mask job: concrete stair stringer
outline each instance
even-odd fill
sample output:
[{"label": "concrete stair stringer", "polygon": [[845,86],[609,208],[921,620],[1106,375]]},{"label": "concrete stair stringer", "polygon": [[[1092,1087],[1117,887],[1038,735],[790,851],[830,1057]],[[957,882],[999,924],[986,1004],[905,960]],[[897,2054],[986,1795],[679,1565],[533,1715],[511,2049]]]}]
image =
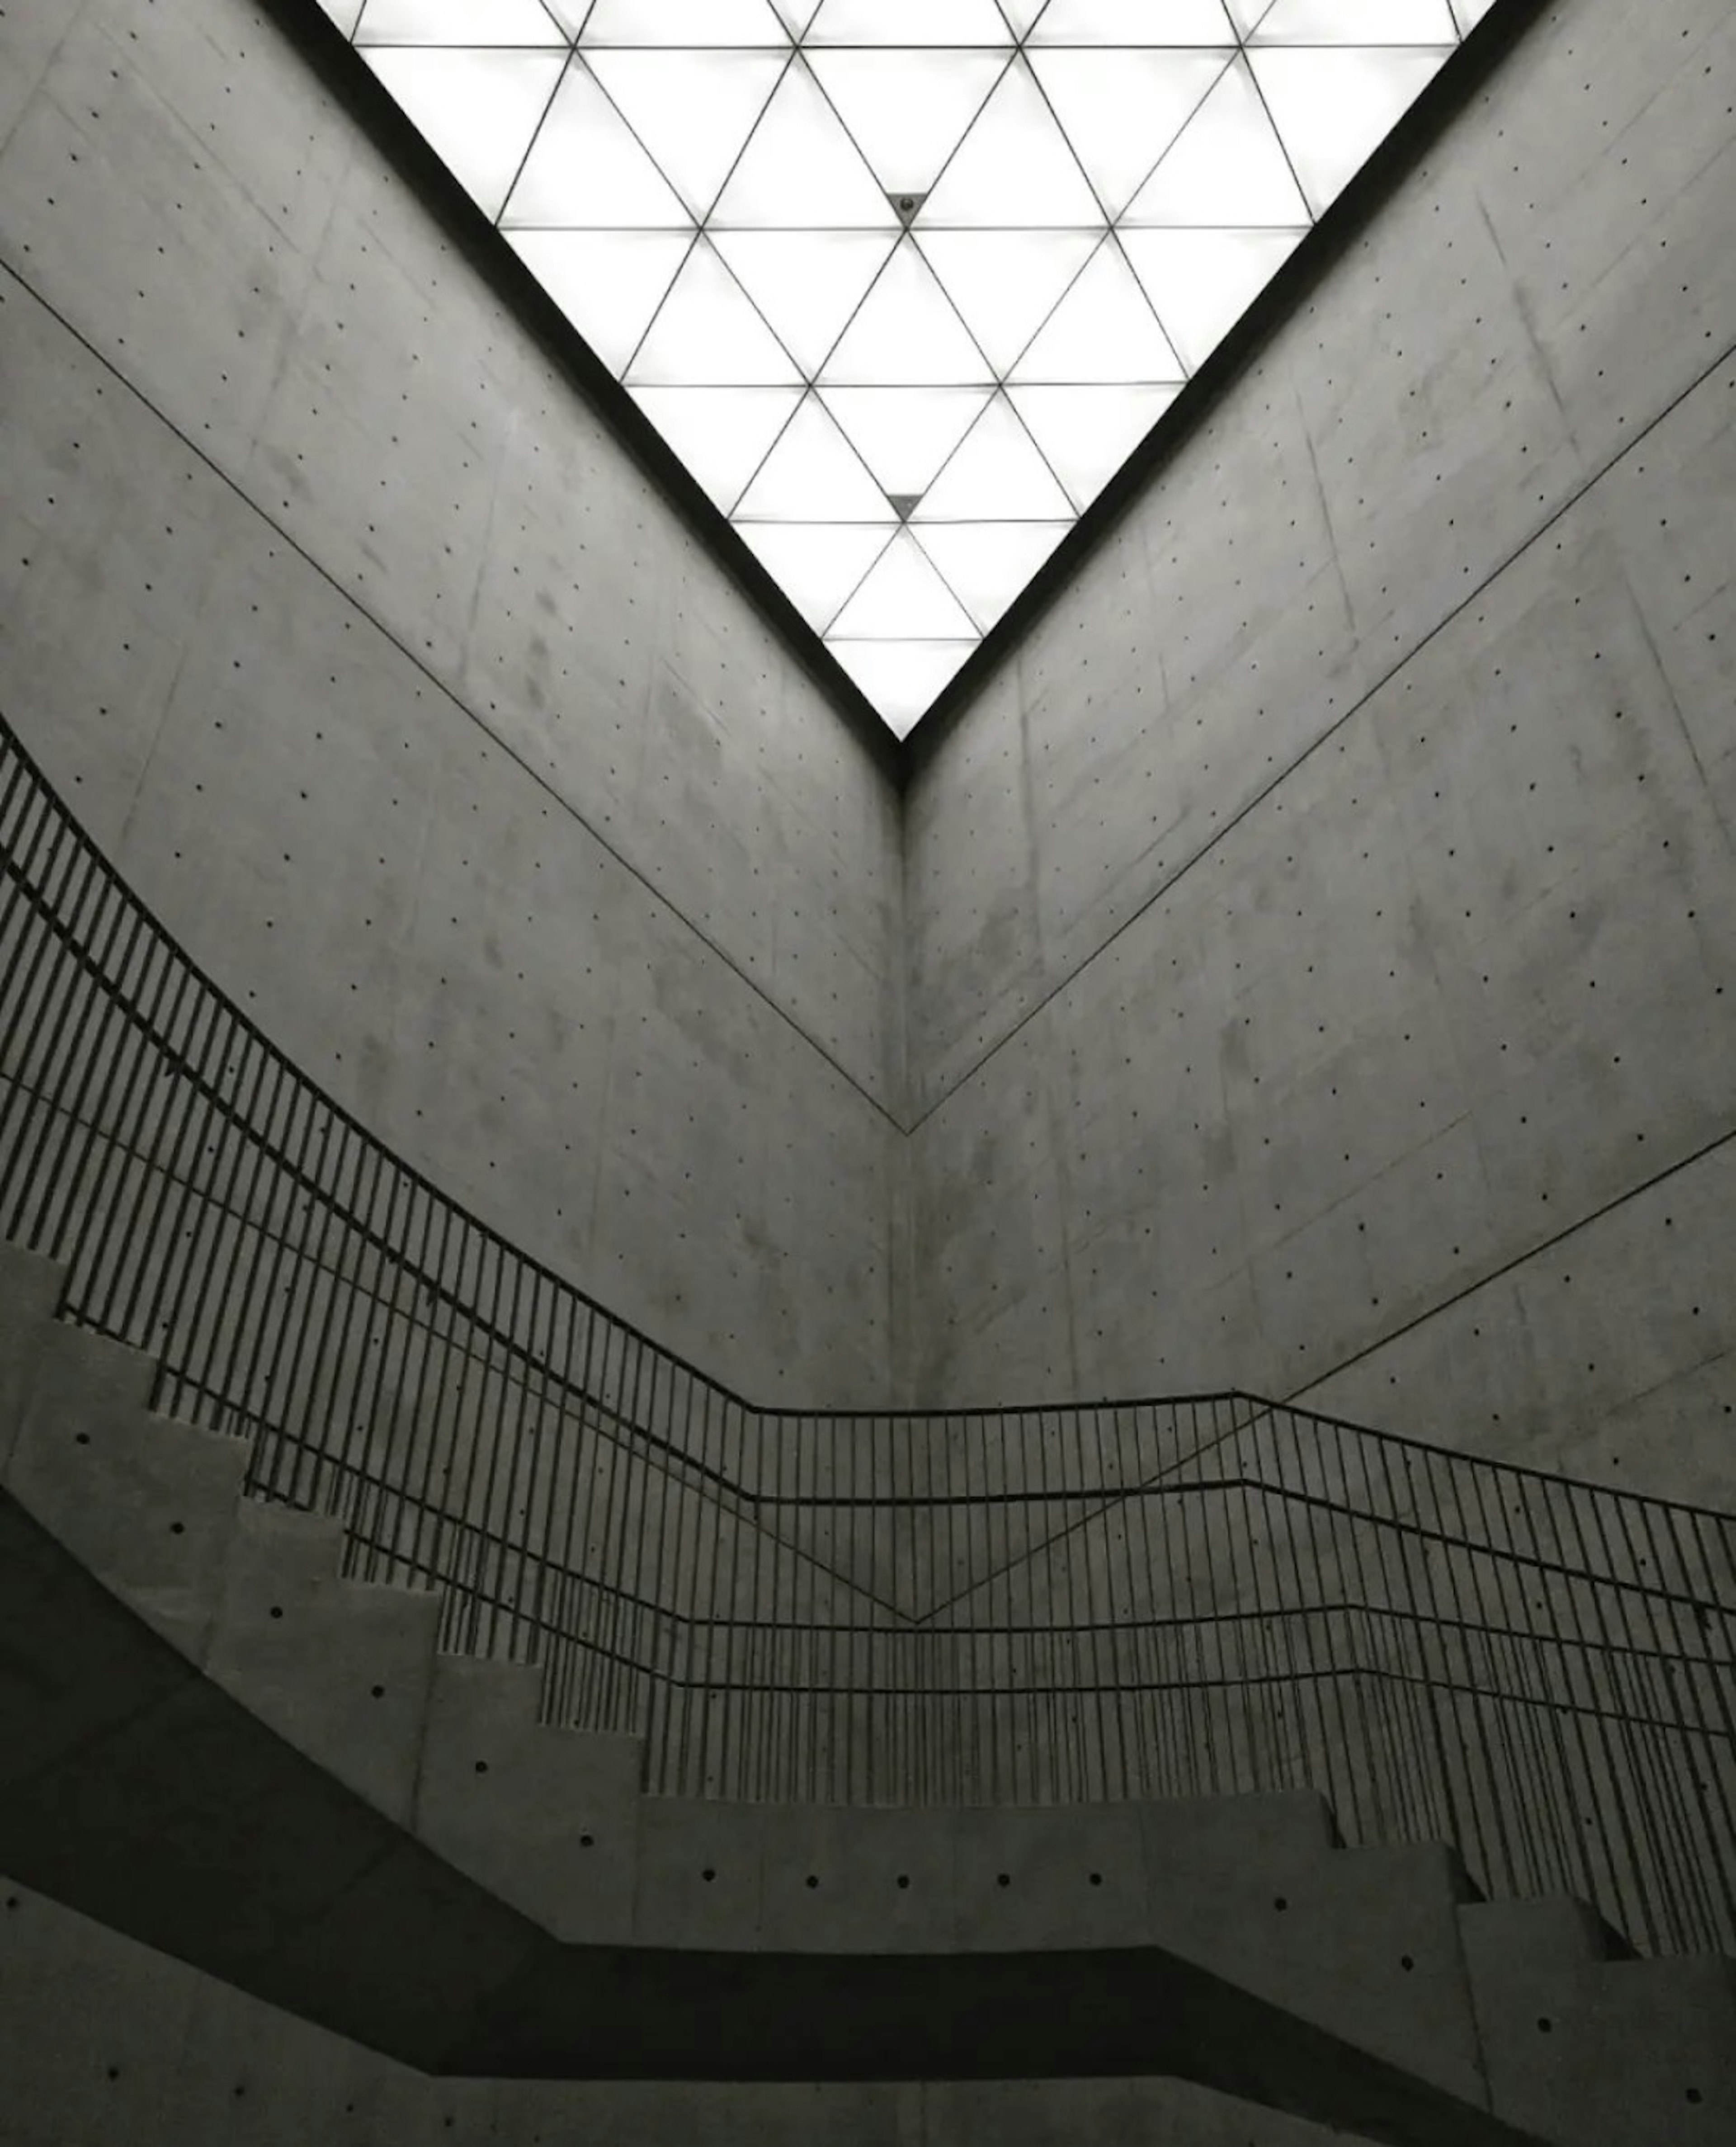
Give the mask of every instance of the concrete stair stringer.
[{"label": "concrete stair stringer", "polygon": [[[1342,1849],[1324,1801],[1310,1794],[1097,1808],[873,1812],[694,1804],[641,1795],[638,1742],[539,1725],[533,1669],[437,1655],[438,1597],[343,1579],[338,1523],[243,1497],[244,1445],[149,1413],[150,1360],[45,1316],[53,1277],[0,1262],[0,1369],[20,1409],[0,1500],[8,1643],[0,1661],[0,1860],[38,1889],[304,2016],[430,2071],[529,2078],[813,2080],[1173,2075],[1403,2147],[1583,2146],[1513,2059],[1485,2060],[1463,1915],[1478,1905],[1454,1854],[1439,1844]],[[1651,2018],[1673,1969],[1736,2024],[1729,1985],[1693,1964],[1632,1962],[1627,1983],[1598,1984],[1602,2047],[1623,2045],[1624,2008]],[[1581,1976],[1583,1936],[1532,1920],[1536,1976]],[[1704,2137],[1649,2106],[1647,2130],[1608,2135],[1608,2147],[1669,2147]],[[922,1908],[897,1900],[888,1860],[924,1871]]]}]

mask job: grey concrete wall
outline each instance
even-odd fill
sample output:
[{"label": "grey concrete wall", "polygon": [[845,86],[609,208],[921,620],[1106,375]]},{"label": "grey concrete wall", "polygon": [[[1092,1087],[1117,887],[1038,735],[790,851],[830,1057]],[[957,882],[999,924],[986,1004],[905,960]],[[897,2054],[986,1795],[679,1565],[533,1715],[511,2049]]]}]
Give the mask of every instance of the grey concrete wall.
[{"label": "grey concrete wall", "polygon": [[810,1404],[884,1400],[902,1038],[898,803],[883,772],[789,650],[601,423],[578,388],[478,277],[440,213],[418,201],[253,0],[12,0],[0,27],[0,706],[117,865],[198,960],[338,1101],[487,1220],[663,1341],[755,1396]]},{"label": "grey concrete wall", "polygon": [[1736,1499],[1731,1159],[1736,1126],[1736,26],[1721,0],[1567,0],[1548,13],[1188,439],[929,758],[908,798],[913,1134],[910,1230],[919,1267],[905,1385],[926,1402],[1167,1393],[1237,1384],[1397,1429],[1726,1507]]}]

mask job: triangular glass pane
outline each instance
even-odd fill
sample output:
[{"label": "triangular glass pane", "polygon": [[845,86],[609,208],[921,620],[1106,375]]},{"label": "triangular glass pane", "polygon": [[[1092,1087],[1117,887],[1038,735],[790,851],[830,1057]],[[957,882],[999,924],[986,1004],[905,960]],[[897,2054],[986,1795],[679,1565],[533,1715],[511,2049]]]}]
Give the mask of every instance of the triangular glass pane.
[{"label": "triangular glass pane", "polygon": [[1103,235],[1099,228],[1073,231],[921,231],[917,240],[944,289],[993,367],[1002,374],[1011,368]]},{"label": "triangular glass pane", "polygon": [[584,22],[581,38],[583,45],[658,46],[691,48],[768,47],[781,43],[785,26],[767,0],[596,0]]},{"label": "triangular glass pane", "polygon": [[1210,51],[1107,50],[1067,48],[1030,51],[1029,61],[1108,218],[1119,216],[1221,73],[1230,55]]},{"label": "triangular glass pane", "polygon": [[472,197],[491,218],[498,217],[566,64],[566,51],[440,49],[398,47],[369,51],[366,58],[393,96]]},{"label": "triangular glass pane", "polygon": [[888,222],[888,207],[884,193],[803,62],[798,58],[785,74],[716,203],[712,219],[721,227],[878,229]]},{"label": "triangular glass pane", "polygon": [[822,377],[831,383],[872,385],[961,385],[991,380],[991,372],[913,241],[903,238],[824,368]]},{"label": "triangular glass pane", "polygon": [[1373,49],[1279,48],[1255,50],[1249,58],[1281,138],[1316,213],[1323,213],[1450,55],[1450,47]]},{"label": "triangular glass pane", "polygon": [[1453,0],[1454,12],[1463,32],[1468,33],[1489,11],[1494,0]]},{"label": "triangular glass pane", "polygon": [[786,68],[788,49],[782,53],[736,51],[703,53],[598,50],[587,55],[593,73],[689,209],[698,218],[708,213]]},{"label": "triangular glass pane", "polygon": [[1032,35],[1033,44],[1081,44],[1175,47],[1234,44],[1234,32],[1221,0],[1052,0],[1037,22]]},{"label": "triangular glass pane", "polygon": [[633,134],[581,62],[574,61],[563,81],[506,205],[502,222],[508,226],[692,228],[683,205]]},{"label": "triangular glass pane", "polygon": [[691,234],[658,231],[603,232],[518,231],[507,233],[509,241],[598,358],[617,375],[626,366],[668,292],[692,243]]},{"label": "triangular glass pane", "polygon": [[878,233],[782,231],[717,232],[713,243],[803,372],[810,376],[818,371],[884,264],[898,238],[895,229]]},{"label": "triangular glass pane", "polygon": [[912,642],[828,640],[825,645],[895,734],[901,738],[908,734],[980,643],[975,637],[966,642]]},{"label": "triangular glass pane", "polygon": [[1004,51],[814,50],[810,58],[815,76],[871,167],[878,185],[889,194],[925,193],[958,144],[1008,64]]},{"label": "triangular glass pane", "polygon": [[987,633],[998,622],[1073,526],[1070,519],[1065,522],[923,524],[915,531],[923,547],[981,631]]},{"label": "triangular glass pane", "polygon": [[353,38],[363,0],[318,0],[323,9],[335,23],[346,38]]},{"label": "triangular glass pane", "polygon": [[695,245],[632,363],[626,378],[634,385],[778,385],[798,381],[797,368],[709,244],[702,238]]},{"label": "triangular glass pane", "polygon": [[908,531],[901,528],[834,623],[833,633],[847,639],[942,639],[969,638],[977,629]]},{"label": "triangular glass pane", "polygon": [[1074,227],[1098,220],[1096,200],[1027,63],[1020,58],[1008,68],[962,144],[930,193],[918,223],[923,229],[951,225],[1038,228]]},{"label": "triangular glass pane", "polygon": [[917,524],[948,521],[1048,521],[1072,516],[1072,504],[1007,398],[998,394],[934,481],[911,518]]},{"label": "triangular glass pane", "polygon": [[1245,37],[1252,37],[1261,20],[1270,10],[1274,0],[1225,0],[1227,10],[1238,33]]},{"label": "triangular glass pane", "polygon": [[1012,388],[1009,392],[1016,408],[1081,513],[1088,506],[1173,400],[1179,388],[1163,386],[1043,386]]},{"label": "triangular glass pane", "polygon": [[[367,0],[356,29],[356,42],[362,47],[394,45],[467,47],[548,47],[561,42],[562,26],[539,0]],[[353,5],[348,11],[353,23],[357,12]]]},{"label": "triangular glass pane", "polygon": [[893,524],[897,518],[886,496],[815,395],[808,395],[767,458],[735,511],[739,520]]},{"label": "triangular glass pane", "polygon": [[1022,38],[1028,33],[1048,3],[1048,0],[999,0],[1001,10],[1016,36]]},{"label": "triangular glass pane", "polygon": [[1309,217],[1288,160],[1245,63],[1238,60],[1228,68],[1126,212],[1127,223],[1181,226],[1273,226],[1307,223]]},{"label": "triangular glass pane", "polygon": [[1305,233],[1298,229],[1272,231],[1141,230],[1124,226],[1118,236],[1173,345],[1190,372],[1197,370],[1292,253]]},{"label": "triangular glass pane", "polygon": [[992,391],[988,387],[849,388],[825,388],[822,398],[881,486],[891,495],[920,495],[925,491],[985,404]]},{"label": "triangular glass pane", "polygon": [[806,32],[816,12],[819,0],[771,0],[773,7],[792,36],[799,38]]},{"label": "triangular glass pane", "polygon": [[1448,0],[1276,0],[1260,18],[1253,41],[1259,44],[1395,46],[1407,44],[1452,43],[1458,34]]},{"label": "triangular glass pane", "polygon": [[808,44],[977,47],[1010,44],[1011,38],[1005,18],[993,0],[823,0],[807,33]]},{"label": "triangular glass pane", "polygon": [[1075,382],[1181,381],[1183,370],[1161,330],[1145,294],[1113,238],[1103,242],[1015,368],[1012,378],[1021,382]]},{"label": "triangular glass pane", "polygon": [[862,524],[738,523],[736,529],[810,625],[823,634],[891,540],[892,531],[885,527]]},{"label": "triangular glass pane", "polygon": [[715,503],[729,513],[791,414],[803,391],[798,388],[640,388],[632,389],[634,398]]}]

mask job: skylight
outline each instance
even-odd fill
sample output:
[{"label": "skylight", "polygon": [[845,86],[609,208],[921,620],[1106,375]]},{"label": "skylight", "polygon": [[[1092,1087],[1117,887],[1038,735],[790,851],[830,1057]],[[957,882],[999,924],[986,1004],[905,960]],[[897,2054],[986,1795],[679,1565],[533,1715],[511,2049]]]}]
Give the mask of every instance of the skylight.
[{"label": "skylight", "polygon": [[1493,0],[320,0],[417,126],[666,439],[893,730],[906,734]]}]

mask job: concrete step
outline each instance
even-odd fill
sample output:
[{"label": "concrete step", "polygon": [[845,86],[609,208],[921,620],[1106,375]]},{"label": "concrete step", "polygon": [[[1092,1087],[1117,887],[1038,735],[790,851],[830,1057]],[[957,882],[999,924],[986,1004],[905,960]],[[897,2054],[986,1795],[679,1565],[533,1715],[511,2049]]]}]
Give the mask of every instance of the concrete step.
[{"label": "concrete step", "polygon": [[438,1594],[339,1579],[343,1528],[333,1519],[245,1500],[241,1501],[225,1581],[203,1666],[213,1679],[256,1716],[388,1818],[408,1824],[414,1797],[419,1749],[428,1704],[441,1606]]},{"label": "concrete step", "polygon": [[248,1458],[244,1443],[154,1414],[145,1405],[156,1374],[151,1359],[108,1339],[50,1319],[36,1351],[29,1390],[3,1478],[7,1489],[112,1590],[157,1630],[198,1661],[210,1637]]},{"label": "concrete step", "polygon": [[18,1432],[36,1361],[64,1290],[66,1270],[56,1263],[0,1240],[0,1474],[3,1474]]},{"label": "concrete step", "polygon": [[1608,1927],[1583,1904],[1503,1901],[1467,1908],[1461,1915],[1473,1999],[1494,2109],[1506,2120],[1562,2147],[1708,2147],[1736,2138],[1736,1962],[1713,1957],[1610,1959],[1603,1952]]},{"label": "concrete step", "polygon": [[624,1943],[632,1937],[643,1754],[642,1739],[539,1724],[538,1714],[542,1674],[534,1667],[442,1655],[434,1663],[413,1822],[415,1833],[430,1849],[560,1939],[593,1943]]}]

